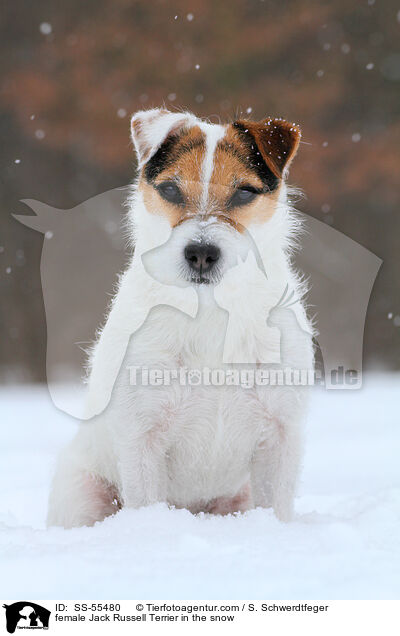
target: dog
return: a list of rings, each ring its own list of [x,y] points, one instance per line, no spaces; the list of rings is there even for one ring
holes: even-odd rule
[[[59,458],[49,498],[48,525],[66,527],[92,525],[124,507],[138,508],[160,502],[196,513],[228,514],[243,513],[254,507],[272,507],[279,520],[291,520],[302,457],[303,436],[309,388],[292,383],[242,385],[177,382],[182,370],[208,369],[241,370],[283,369],[279,361],[280,341],[284,338],[285,368],[313,371],[313,331],[303,301],[306,283],[290,262],[302,228],[288,200],[287,172],[300,143],[300,128],[282,119],[268,118],[258,122],[241,119],[225,125],[206,122],[190,113],[153,109],[135,114],[131,122],[132,140],[138,157],[138,174],[129,199],[128,226],[134,249],[130,263],[122,275],[106,321],[93,348],[89,361],[88,401],[91,420],[81,424],[77,436]],[[159,373],[173,369],[175,381],[133,384],[128,369],[145,369]],[[289,291],[292,309],[280,308],[280,298]],[[285,334],[278,332],[285,322]],[[290,310],[292,319],[284,320]]]

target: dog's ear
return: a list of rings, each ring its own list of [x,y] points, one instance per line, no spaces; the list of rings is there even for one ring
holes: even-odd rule
[[[153,109],[145,111],[140,111],[133,115],[131,122],[131,133],[138,159],[139,169],[151,158],[169,135],[178,133],[184,127],[191,125],[195,122],[195,117],[189,113],[173,113],[165,109]]]
[[[243,120],[234,121],[233,126],[243,134],[252,139],[266,164],[276,177],[280,178],[286,174],[290,164],[296,154],[301,138],[301,133],[300,129],[297,125],[278,118],[268,118],[258,122]]]

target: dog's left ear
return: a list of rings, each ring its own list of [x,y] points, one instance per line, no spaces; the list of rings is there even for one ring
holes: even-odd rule
[[[301,133],[300,129],[297,125],[278,118],[268,118],[258,122],[243,120],[234,121],[233,126],[256,143],[258,149],[266,164],[276,177],[280,178],[286,174],[291,163],[297,151],[301,137]]]
[[[131,122],[131,132],[132,138],[138,158],[139,169],[143,166],[155,153],[168,136],[176,134],[182,129],[193,124],[195,120],[194,116],[188,113],[174,113],[164,109],[152,109],[145,111],[140,111],[133,115]]]

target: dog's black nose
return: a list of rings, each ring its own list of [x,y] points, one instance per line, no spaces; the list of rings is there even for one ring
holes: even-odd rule
[[[213,244],[197,243],[192,243],[187,245],[184,251],[185,258],[191,268],[197,272],[202,273],[206,273],[212,269],[219,259],[221,253],[219,248]]]

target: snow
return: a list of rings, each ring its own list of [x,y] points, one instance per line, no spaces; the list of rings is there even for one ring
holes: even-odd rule
[[[44,23],[41,23],[39,28],[41,33],[45,35],[49,35],[52,31],[52,26],[51,24],[47,22],[42,22]]]
[[[169,509],[164,503],[137,510],[124,510],[94,527],[65,530],[57,528],[45,529],[46,500],[56,453],[76,431],[76,423],[54,408],[46,389],[30,387],[2,389],[0,393],[1,438],[0,451],[0,487],[2,507],[0,526],[2,575],[0,596],[4,598],[87,599],[389,599],[399,597],[399,552],[400,480],[398,466],[400,439],[398,410],[400,378],[395,375],[366,377],[362,390],[342,391],[315,389],[309,421],[302,483],[296,503],[296,519],[290,524],[279,523],[271,511],[258,509],[239,516],[220,517],[191,515],[188,511]]]

